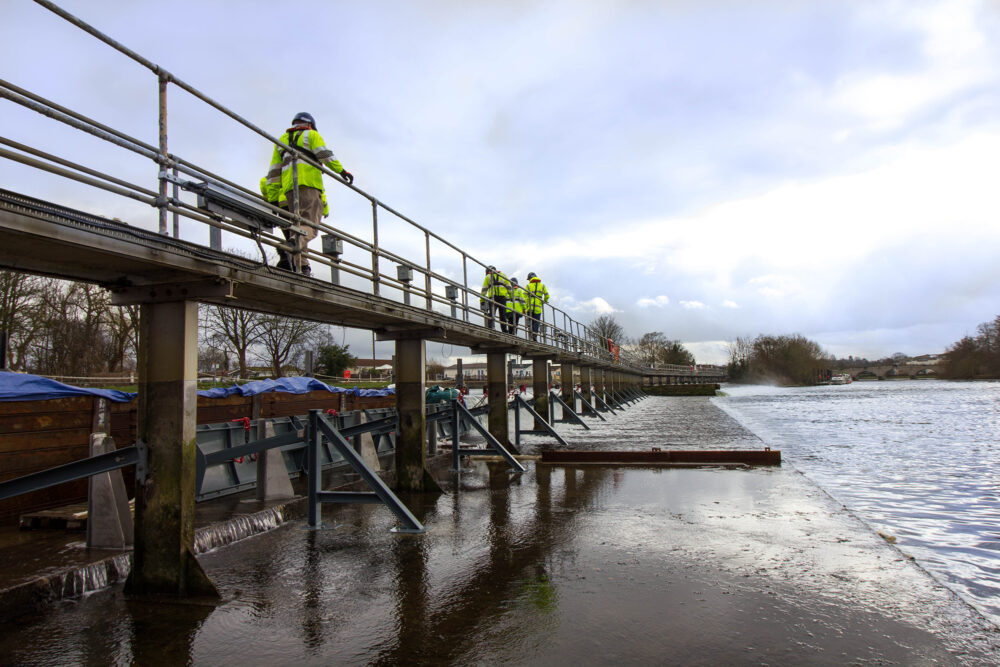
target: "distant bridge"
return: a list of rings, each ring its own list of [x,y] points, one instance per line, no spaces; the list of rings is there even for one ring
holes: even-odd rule
[[[928,364],[910,365],[903,363],[900,364],[845,368],[837,372],[849,374],[854,380],[875,379],[892,379],[937,377],[941,370],[940,364]]]
[[[633,393],[643,381],[718,380],[718,367],[645,368],[625,351],[612,354],[601,335],[547,303],[541,316],[545,326],[538,340],[530,340],[524,324],[511,334],[488,328],[480,311],[478,281],[486,264],[315,162],[311,154],[286,148],[368,202],[372,224],[366,233],[313,224],[292,212],[268,205],[254,192],[168,150],[168,90],[181,90],[233,120],[273,145],[279,140],[150,61],[46,0],[35,1],[153,72],[158,88],[159,141],[156,146],[7,81],[0,80],[0,97],[158,165],[154,187],[107,175],[95,167],[0,136],[0,157],[152,206],[158,211],[158,233],[5,190],[0,193],[0,268],[98,284],[110,289],[114,305],[140,304],[139,394],[135,553],[131,590],[142,595],[193,595],[215,591],[192,556],[198,303],[218,304],[368,330],[396,344],[397,486],[409,490],[429,490],[425,466],[428,448],[425,415],[425,340],[458,344],[487,355],[488,433],[502,444],[508,444],[506,358],[511,353],[533,360],[535,410],[543,421],[548,414],[548,363],[559,363],[563,378],[579,378],[581,398],[589,403],[620,393]],[[329,278],[288,273],[267,265],[265,249],[297,252],[273,227],[298,236],[308,224],[323,232],[323,252],[306,251],[314,267],[327,267]],[[260,262],[222,252],[222,232],[247,240],[260,249]],[[180,237],[180,219],[201,223],[208,245]],[[577,405],[572,382],[562,382],[564,409]],[[386,248],[386,236],[407,249],[405,255]]]

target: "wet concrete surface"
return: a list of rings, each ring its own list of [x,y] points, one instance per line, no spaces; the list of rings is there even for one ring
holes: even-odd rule
[[[269,532],[203,554],[199,559],[226,599],[214,608],[134,603],[124,599],[119,586],[18,619],[0,629],[0,664],[71,664],[342,665],[365,664],[569,664],[996,665],[1000,654],[997,630],[787,464],[777,469],[550,467],[529,462],[526,474],[511,474],[502,463],[473,462],[472,472],[442,477],[447,495],[414,494],[402,497],[429,530],[422,536],[390,534],[395,519],[385,508],[369,505],[324,507],[325,530],[309,531],[296,519]],[[557,427],[574,448],[644,448],[670,445],[749,448],[760,442],[703,398],[649,398],[585,432],[568,424]],[[535,436],[528,450],[548,446]]]

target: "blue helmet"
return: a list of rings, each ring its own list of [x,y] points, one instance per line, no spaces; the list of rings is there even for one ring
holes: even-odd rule
[[[313,117],[310,113],[306,112],[300,112],[292,119],[292,126],[297,125],[303,123],[309,123],[316,130],[316,123]]]

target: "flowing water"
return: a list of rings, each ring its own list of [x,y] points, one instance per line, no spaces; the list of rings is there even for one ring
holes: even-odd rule
[[[1000,624],[1000,382],[950,382],[929,380],[915,381],[857,382],[849,385],[794,388],[730,385],[714,402],[773,447],[781,450],[785,459],[891,541],[939,580],[989,617]]]

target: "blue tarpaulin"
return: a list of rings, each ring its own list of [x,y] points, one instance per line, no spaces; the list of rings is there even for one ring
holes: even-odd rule
[[[45,400],[88,395],[103,397],[114,402],[129,402],[137,396],[135,392],[76,387],[38,376],[8,372],[0,372],[0,401],[28,401]],[[241,385],[198,391],[198,395],[210,398],[220,398],[238,394],[246,397],[272,391],[299,394],[319,390],[365,397],[381,397],[394,395],[394,389],[368,389],[331,387],[315,378],[301,377],[288,377],[275,380],[260,380]]]
[[[300,394],[318,390],[324,390],[334,393],[344,393],[357,396],[383,396],[394,395],[394,389],[368,389],[332,387],[314,378],[304,377],[287,377],[274,380],[260,380],[241,385],[199,391],[198,395],[213,398],[225,397],[237,394],[245,397],[272,391]]]
[[[45,400],[81,396],[98,396],[116,402],[129,402],[134,399],[137,393],[91,388],[84,388],[67,385],[57,381],[39,376],[9,372],[0,372],[0,401],[28,401]]]

